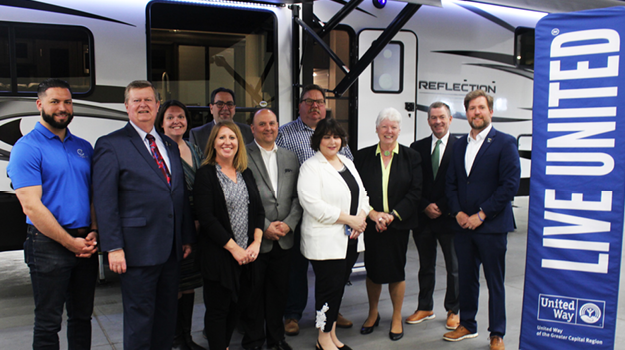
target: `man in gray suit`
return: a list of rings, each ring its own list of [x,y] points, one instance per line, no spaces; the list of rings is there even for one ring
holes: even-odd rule
[[[290,252],[293,245],[293,233],[301,217],[302,209],[298,200],[296,187],[299,170],[299,161],[294,153],[276,145],[275,141],[278,134],[278,124],[276,115],[270,109],[261,109],[254,116],[251,129],[255,140],[246,146],[248,154],[248,166],[252,171],[261,195],[266,217],[263,238],[255,269],[255,282],[249,296],[249,305],[242,317],[245,334],[241,343],[245,349],[261,349],[266,339],[268,349],[279,350],[292,350],[285,340],[284,325],[282,319],[286,305],[288,283]]]
[[[210,103],[210,109],[214,119],[210,122],[202,126],[191,129],[189,138],[190,142],[195,144],[200,147],[202,151],[206,154],[206,144],[214,124],[223,120],[232,120],[236,112],[235,96],[233,91],[223,87],[215,89],[211,94]],[[250,128],[247,124],[241,123],[235,121],[241,132],[246,144],[252,142],[254,139]]]

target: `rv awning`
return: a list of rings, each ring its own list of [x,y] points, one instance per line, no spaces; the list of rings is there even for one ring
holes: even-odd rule
[[[618,6],[625,6],[625,1],[619,0],[463,0],[470,2],[476,2],[510,7],[515,8],[532,10],[551,13],[558,12],[571,12],[591,9]]]

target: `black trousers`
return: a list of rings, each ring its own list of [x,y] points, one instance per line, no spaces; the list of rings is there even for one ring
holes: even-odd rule
[[[420,290],[417,310],[432,311],[434,306],[433,298],[433,294],[435,287],[435,274],[437,254],[437,241],[440,244],[444,259],[447,273],[446,292],[444,303],[445,310],[458,314],[459,310],[459,296],[458,263],[454,243],[455,232],[451,230],[449,232],[432,230],[430,225],[427,222],[423,227],[418,230],[413,230],[413,237],[419,254],[420,266],[418,277]]]
[[[244,309],[241,318],[245,331],[242,341],[243,348],[262,347],[266,338],[267,346],[271,347],[284,339],[284,329],[283,316],[286,305],[287,297],[289,274],[291,251],[300,247],[285,250],[280,247],[279,242],[274,240],[272,250],[266,253],[261,253],[255,263],[253,287],[240,293],[251,293],[246,299],[249,303]]]
[[[233,291],[222,286],[219,281],[204,279],[203,284],[203,296],[206,309],[204,322],[206,335],[211,350],[224,350],[228,347],[237,322],[239,318],[240,312],[239,303],[233,300]]]
[[[345,259],[329,260],[310,260],[315,274],[315,298],[316,320],[316,327],[322,329],[323,332],[330,332],[334,323],[337,320],[340,306],[344,292],[345,286],[349,278],[352,269],[358,257],[357,244],[349,244]]]

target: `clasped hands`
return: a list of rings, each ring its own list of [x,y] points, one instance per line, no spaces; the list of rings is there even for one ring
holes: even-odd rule
[[[356,239],[359,235],[365,231],[367,225],[366,222],[367,215],[363,210],[357,215],[350,215],[349,218],[348,225],[351,229],[351,233],[349,237],[351,239]]]
[[[394,216],[388,213],[375,211],[376,210],[371,210],[369,214],[369,218],[376,224],[376,230],[377,232],[381,232],[385,231],[392,222],[394,220]]]
[[[275,221],[270,223],[270,224],[263,234],[265,238],[276,241],[285,236],[290,230],[289,226],[283,222],[279,221]]]
[[[246,249],[244,249],[237,245],[230,250],[232,255],[239,265],[243,265],[251,263],[255,261],[258,257],[260,249],[260,242],[256,240],[250,244]]]
[[[464,229],[474,230],[481,226],[487,215],[482,211],[479,212],[470,216],[465,213],[461,211],[456,215],[456,219],[459,225]]]

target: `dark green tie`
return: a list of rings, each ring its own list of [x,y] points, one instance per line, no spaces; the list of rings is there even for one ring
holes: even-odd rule
[[[434,179],[436,178],[439,167],[440,157],[440,150],[439,145],[443,142],[439,139],[438,139],[435,145],[435,147],[431,157],[432,163],[433,173]]]

